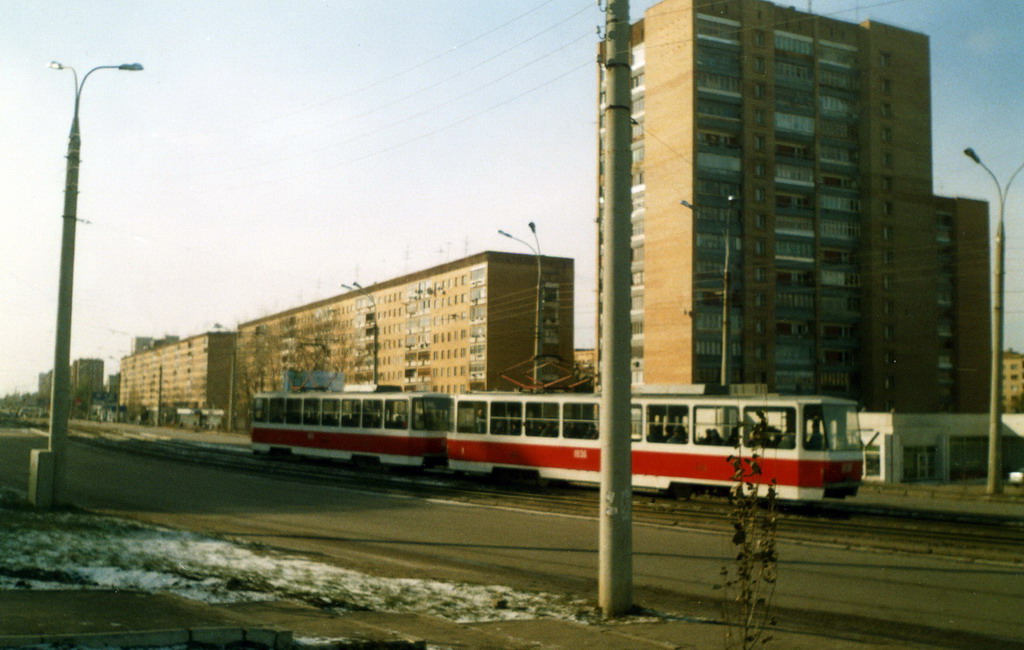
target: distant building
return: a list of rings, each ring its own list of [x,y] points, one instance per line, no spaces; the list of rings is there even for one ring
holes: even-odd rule
[[[908,412],[985,412],[988,401],[989,352],[988,207],[984,202],[933,196],[929,41],[926,35],[872,21],[854,24],[758,0],[665,0],[651,6],[632,28],[632,367],[634,384],[719,383],[722,355],[724,258],[730,252],[728,382],[766,384],[772,392],[824,394],[858,400],[870,410]]]
[[[1003,398],[1004,410],[1009,413],[1024,412],[1024,355],[1011,349],[1003,352],[1002,360],[1003,382]]]
[[[234,332],[209,332],[182,339],[170,337],[133,347],[139,350],[121,359],[118,399],[130,419],[141,418],[154,422],[159,407],[162,422],[172,421],[178,409],[201,409],[225,411],[228,407],[232,365],[236,336]]]
[[[514,389],[532,372],[537,300],[537,260],[536,256],[498,252],[486,252],[367,286],[364,291],[354,291],[239,324],[239,394],[244,399],[258,391],[279,388],[283,370],[325,370],[343,372],[348,383],[368,383],[372,380],[375,327],[378,341],[378,383],[397,385],[406,390],[430,390],[456,393],[474,390]],[[573,354],[573,260],[543,255],[540,259],[542,276],[541,353],[547,359],[560,359],[563,367],[545,366],[540,376],[553,379],[560,372],[571,374]]]
[[[71,383],[74,395],[104,391],[104,361],[100,359],[79,359],[72,362],[71,369]]]
[[[43,372],[38,374],[38,393],[40,401],[44,403],[49,404],[52,388],[52,371]]]

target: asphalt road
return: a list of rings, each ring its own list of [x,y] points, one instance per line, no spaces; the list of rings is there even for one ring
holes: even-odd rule
[[[69,446],[69,489],[76,505],[167,525],[315,554],[318,559],[377,575],[444,579],[595,596],[597,569],[597,520],[462,505],[282,481],[258,476],[120,454],[73,443]],[[1024,640],[1024,576],[1020,567],[909,554],[885,554],[850,549],[834,544],[782,544],[775,607],[783,624],[881,632],[970,646],[971,633]],[[733,555],[728,532],[713,533],[641,526],[634,527],[634,579],[636,603],[660,611],[711,617],[720,616],[720,570]],[[26,489],[29,449],[46,441],[25,431],[0,430],[0,485]]]

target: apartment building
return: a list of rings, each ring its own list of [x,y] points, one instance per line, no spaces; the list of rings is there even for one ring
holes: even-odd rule
[[[177,409],[228,409],[233,358],[236,338],[235,332],[206,332],[180,340],[177,336],[160,339],[136,339],[132,354],[121,359],[119,387],[119,404],[125,408],[130,419],[142,417],[153,422],[159,408],[162,422],[173,421]]]
[[[399,385],[405,390],[460,392],[531,387],[534,374],[539,263],[541,296],[540,352],[542,360],[564,360],[564,364],[540,364],[539,383],[555,382],[565,367],[571,371],[573,355],[573,263],[572,259],[489,251],[371,285],[239,325],[239,397],[242,402],[256,392],[281,388],[284,370],[343,372],[346,383],[370,383],[376,365],[379,384]]]
[[[987,409],[989,358],[988,206],[985,202],[933,196],[929,43],[926,35],[875,22],[848,23],[757,0],[663,0],[632,26],[633,201],[632,222],[632,363],[634,384],[718,383],[723,363],[722,329],[728,322],[727,383],[764,383],[774,392],[827,394],[860,400],[870,410],[917,412],[973,412]],[[729,310],[722,310],[726,258],[729,262]]]

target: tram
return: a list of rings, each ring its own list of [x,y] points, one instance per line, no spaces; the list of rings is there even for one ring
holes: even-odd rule
[[[446,435],[450,427],[451,397],[443,394],[420,393],[348,391],[344,392],[275,392],[258,394],[253,398],[251,444],[255,453],[285,453],[341,460],[368,458],[387,465],[422,467],[444,464]]]
[[[454,471],[481,475],[508,469],[526,471],[546,479],[598,483],[601,451],[598,438],[599,396],[584,394],[474,393],[451,395],[436,393],[344,393],[265,393],[254,397],[252,445],[254,452],[280,451],[345,460],[369,456],[386,465],[425,466],[445,465]],[[862,452],[854,401],[814,396],[661,394],[635,394],[631,406],[633,486],[686,496],[696,493],[727,493],[734,482],[729,456],[750,454],[755,447],[761,456],[761,486],[775,482],[779,499],[810,500],[856,496],[862,476]],[[762,416],[768,428],[762,440],[751,439]]]

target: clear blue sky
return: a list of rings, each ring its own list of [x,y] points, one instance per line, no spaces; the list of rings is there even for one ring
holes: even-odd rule
[[[593,0],[397,0],[386,4],[351,1],[0,0],[0,176],[3,180],[0,294],[0,393],[36,390],[37,375],[52,366],[66,142],[73,104],[72,74],[46,68],[52,59],[85,71],[96,65],[142,62],[145,72],[99,71],[88,79],[81,106],[82,168],[77,249],[72,358],[99,356],[113,373],[134,336],[191,335],[340,293],[342,283],[372,283],[488,249],[527,252],[496,233],[500,227],[526,238],[528,221],[536,222],[543,252],[577,259],[577,345],[594,343],[595,27],[604,20]],[[851,22],[879,20],[931,35],[935,189],[940,194],[995,200],[992,181],[960,152],[972,145],[1003,182],[1023,160],[1024,3],[1019,0],[813,0],[813,11]],[[1024,348],[1024,185],[1022,178],[1008,201],[1007,344]],[[633,0],[634,18],[654,2]],[[806,10],[806,1],[785,2]]]

